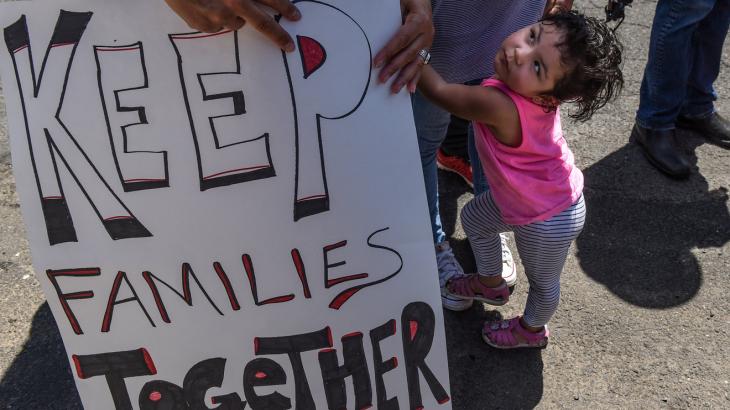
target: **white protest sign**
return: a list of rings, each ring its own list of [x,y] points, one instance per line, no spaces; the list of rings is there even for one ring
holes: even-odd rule
[[[407,95],[391,95],[370,70],[372,57],[401,24],[397,0],[337,0],[296,2],[304,17],[299,23],[280,21],[296,41],[297,51],[285,54],[251,28],[214,34],[194,33],[160,0],[60,0],[49,2],[10,2],[0,6],[0,26],[3,31],[0,64],[9,123],[14,171],[36,270],[63,338],[81,399],[88,409],[177,409],[450,408],[444,333],[434,257],[414,128]]]

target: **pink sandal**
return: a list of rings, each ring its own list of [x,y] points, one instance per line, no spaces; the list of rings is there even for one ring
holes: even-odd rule
[[[446,287],[447,292],[452,296],[470,300],[475,300],[494,305],[501,306],[508,302],[510,294],[509,289],[504,280],[496,287],[488,287],[480,282],[477,274],[469,274],[452,278],[447,282]]]
[[[527,348],[544,348],[548,345],[549,333],[547,326],[541,331],[536,333],[530,332],[521,325],[520,320],[520,315],[516,317],[508,320],[502,320],[487,322],[486,321],[482,333],[482,338],[487,344],[495,348],[502,349]],[[513,333],[517,333],[524,341],[519,341]]]

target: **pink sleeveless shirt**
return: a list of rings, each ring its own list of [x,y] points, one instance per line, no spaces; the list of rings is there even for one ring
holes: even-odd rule
[[[583,176],[580,170],[575,167],[573,154],[568,147],[562,133],[559,111],[548,112],[541,106],[511,90],[500,80],[490,78],[483,81],[481,85],[487,87],[495,87],[511,98],[518,110],[522,132],[522,141],[519,147],[510,147],[498,141],[484,123],[474,122],[475,140],[477,150],[495,202],[499,208],[506,223],[513,225],[525,225],[533,222],[546,220],[562,211],[579,199],[583,189]]]

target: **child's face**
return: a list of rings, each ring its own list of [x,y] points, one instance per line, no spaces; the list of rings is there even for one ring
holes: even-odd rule
[[[555,26],[547,24],[537,23],[526,27],[512,34],[504,40],[500,49],[495,58],[495,77],[501,80],[512,90],[526,97],[531,98],[549,95],[554,88],[557,81],[567,73],[568,69],[561,63],[561,55],[557,45],[561,40],[562,35]]]

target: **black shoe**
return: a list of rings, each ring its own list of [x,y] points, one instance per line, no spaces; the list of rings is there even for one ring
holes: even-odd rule
[[[709,116],[704,118],[691,118],[679,116],[676,121],[676,126],[682,128],[691,130],[699,133],[712,143],[726,149],[730,149],[730,121],[722,117],[716,111]]]
[[[675,130],[653,130],[645,128],[635,123],[631,136],[642,148],[645,155],[651,164],[668,176],[677,179],[682,179],[686,178],[690,175],[691,169],[690,161],[677,146],[675,139]]]

